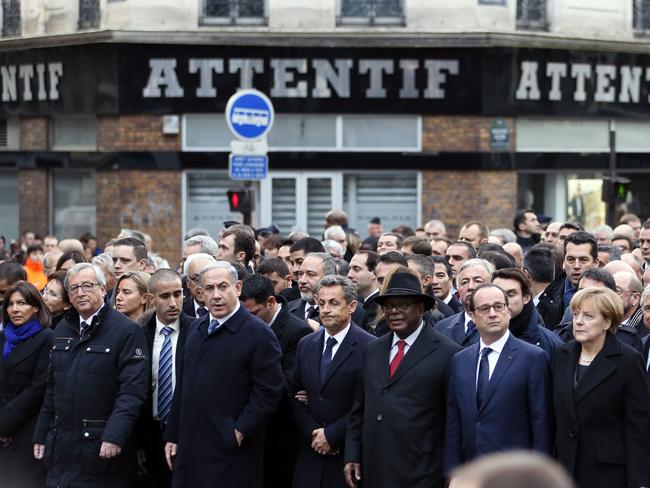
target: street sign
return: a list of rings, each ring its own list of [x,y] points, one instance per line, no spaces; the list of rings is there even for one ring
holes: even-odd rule
[[[229,178],[235,180],[261,180],[266,178],[268,171],[268,156],[264,155],[239,155],[231,154],[229,157]]]
[[[230,97],[227,103],[225,115],[228,126],[233,135],[239,139],[244,140],[257,140],[263,138],[270,130],[272,126],[274,118],[274,111],[272,103],[266,95],[254,89],[244,89],[238,91]]]
[[[267,141],[265,136],[263,139],[251,141],[232,140],[230,144],[230,150],[232,154],[239,155],[263,155],[267,154],[268,150],[268,146]]]

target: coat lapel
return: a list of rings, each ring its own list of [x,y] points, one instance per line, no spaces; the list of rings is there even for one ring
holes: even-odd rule
[[[483,410],[490,400],[500,381],[513,362],[516,354],[517,348],[513,335],[510,335],[504,346],[498,359],[497,363],[487,386],[487,392],[481,406],[481,410]],[[478,351],[477,353],[476,361],[478,361]]]
[[[616,371],[616,364],[608,358],[621,354],[621,346],[617,339],[608,333],[603,348],[598,354],[578,384],[575,389],[575,402],[576,404],[591,391]]]
[[[41,345],[41,341],[37,340],[36,339],[42,331],[43,329],[37,333],[37,334],[26,340],[18,343],[15,348],[3,362],[3,372],[8,372],[13,367],[28,357]],[[2,346],[4,349],[4,340]],[[0,350],[0,354],[4,353]]]
[[[318,389],[320,390],[320,363],[323,352],[324,338],[325,333],[324,329],[316,334],[309,336],[310,341],[305,352],[305,356],[309,358],[307,364],[313,364],[313,367],[307,369],[309,372],[311,377],[309,382],[305,381],[305,384],[309,384],[318,385]]]
[[[388,384],[391,384],[398,380],[426,357],[437,349],[439,340],[433,333],[433,329],[429,326],[425,324],[416,340],[405,355],[397,368],[393,377],[389,380]],[[388,362],[386,367],[389,368]]]
[[[353,352],[357,341],[357,332],[354,324],[351,324],[348,333],[339,347],[333,359],[324,381],[321,385],[320,390],[322,391],[327,384],[329,380],[336,371]],[[319,371],[320,369],[320,360],[319,362]]]
[[[577,364],[581,348],[577,342],[573,341],[562,346],[557,353],[562,355],[562,360],[558,362],[558,366],[554,372],[561,379],[557,383],[559,386],[559,394],[574,422],[578,421],[575,408],[574,387],[574,382],[575,368]]]

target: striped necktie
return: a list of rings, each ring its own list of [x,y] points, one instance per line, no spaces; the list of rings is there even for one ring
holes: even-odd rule
[[[159,332],[165,336],[159,359],[158,386],[158,417],[163,425],[167,423],[169,417],[173,392],[172,377],[173,360],[172,353],[171,334],[173,331],[172,327],[166,326]]]

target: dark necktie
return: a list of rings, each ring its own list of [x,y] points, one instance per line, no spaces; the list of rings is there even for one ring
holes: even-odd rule
[[[204,307],[199,307],[197,310],[197,317],[201,317],[205,316],[208,312],[208,310]]]
[[[393,377],[394,373],[401,362],[404,356],[405,352],[405,348],[406,342],[403,340],[398,340],[396,344],[397,344],[398,350],[396,354],[390,363],[390,376]]]
[[[173,363],[171,339],[170,335],[173,331],[172,327],[167,326],[162,329],[160,333],[164,335],[164,341],[161,350],[159,361],[158,384],[158,416],[162,424],[167,424],[170,411],[173,391],[172,384],[172,371]]]
[[[85,321],[82,321],[80,324],[80,335],[83,336],[86,332],[90,326],[90,324]]]
[[[471,336],[476,329],[476,328],[475,324],[473,320],[470,320],[467,324],[467,330],[465,335],[468,337]]]
[[[333,337],[328,337],[325,350],[321,358],[320,370],[320,374],[321,386],[324,382],[327,374],[331,365],[333,348],[337,344],[337,340]]]
[[[485,397],[486,392],[489,381],[489,366],[488,355],[492,352],[492,348],[486,347],[482,350],[480,361],[478,375],[476,392],[477,410],[480,408]]]
[[[208,328],[208,335],[210,335],[218,328],[220,324],[219,324],[218,320],[215,319],[211,321]]]

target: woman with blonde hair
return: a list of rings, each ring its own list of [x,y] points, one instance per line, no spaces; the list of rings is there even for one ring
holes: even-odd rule
[[[150,303],[148,292],[148,286],[150,278],[150,274],[140,271],[125,272],[117,281],[115,296],[115,309],[128,317],[135,322],[136,322],[149,307]]]
[[[638,352],[618,340],[614,335],[624,316],[622,302],[615,292],[607,288],[590,287],[577,292],[570,303],[573,314],[573,334],[575,338],[558,349],[553,360],[553,397],[556,420],[556,456],[574,478],[578,486],[593,488],[635,488],[648,486],[648,466],[650,411],[650,394],[646,383],[644,361]]]

